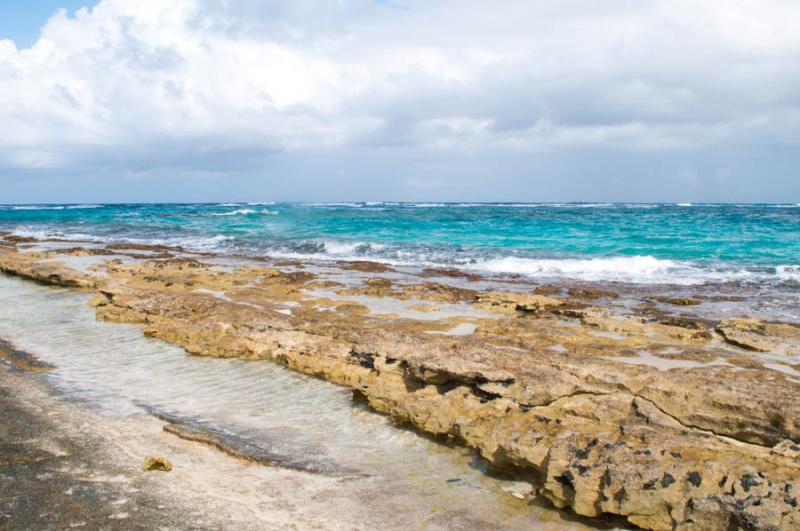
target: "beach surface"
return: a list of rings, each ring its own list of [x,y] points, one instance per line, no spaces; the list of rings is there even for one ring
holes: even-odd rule
[[[702,285],[644,286],[628,283],[570,281],[543,283],[530,278],[487,276],[455,269],[425,268],[410,272],[372,261],[317,262],[199,253],[176,247],[36,240],[7,234],[0,248],[0,270],[9,275],[85,294],[100,321],[135,324],[148,336],[176,345],[197,356],[277,363],[295,371],[338,384],[371,409],[446,444],[473,450],[493,474],[501,474],[516,485],[506,498],[523,502],[492,521],[473,521],[474,527],[512,527],[517,517],[542,527],[540,507],[551,507],[559,526],[567,525],[562,513],[591,518],[600,526],[632,525],[652,529],[796,528],[800,523],[796,497],[800,472],[800,365],[797,360],[800,332],[797,322],[767,318],[731,286],[707,292]],[[337,482],[333,490],[360,509],[363,498]],[[173,431],[188,430],[208,443],[209,433],[189,424]],[[353,463],[343,454],[333,461],[349,471]],[[392,527],[390,510],[379,526]],[[398,494],[390,487],[387,500]]]
[[[121,417],[104,414],[67,398],[33,374],[8,365],[0,365],[0,405],[4,413],[0,422],[0,522],[5,529],[75,528],[104,529],[385,529],[501,529],[502,519],[490,513],[481,517],[477,511],[462,510],[457,503],[431,511],[429,506],[413,503],[415,496],[396,491],[396,485],[373,478],[338,477],[283,466],[279,463],[259,463],[246,454],[231,455],[191,431],[145,413]],[[173,468],[170,472],[142,470],[145,456],[168,456]],[[537,524],[537,528],[553,529],[589,527],[554,516]]]

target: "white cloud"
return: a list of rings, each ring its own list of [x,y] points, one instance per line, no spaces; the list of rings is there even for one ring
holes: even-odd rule
[[[33,48],[18,50],[13,42],[0,40],[0,165],[9,168],[74,168],[99,163],[137,173],[164,164],[197,171],[214,157],[252,157],[277,152],[393,146],[435,151],[548,150],[603,147],[637,151],[690,150],[751,139],[796,145],[800,136],[800,31],[800,3],[791,0],[611,1],[566,0],[487,2],[477,0],[405,1],[398,5],[356,0],[334,2],[230,0],[106,0],[69,18],[63,11],[51,17]]]

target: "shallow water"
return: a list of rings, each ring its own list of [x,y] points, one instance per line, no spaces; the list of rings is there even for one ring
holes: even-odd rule
[[[0,276],[0,336],[58,368],[46,375],[58,388],[109,415],[128,415],[142,413],[144,407],[192,419],[269,448],[273,453],[312,463],[317,470],[350,470],[396,484],[405,497],[411,496],[420,507],[448,507],[509,528],[540,528],[544,526],[583,528],[582,524],[562,521],[557,513],[514,499],[508,492],[519,488],[519,484],[490,477],[482,472],[480,463],[468,450],[448,448],[390,424],[385,418],[353,403],[349,392],[332,384],[302,376],[272,363],[188,356],[182,349],[155,339],[145,338],[139,327],[95,321],[93,310],[86,305],[90,295],[36,285]]]
[[[38,237],[59,236],[80,240],[123,241],[184,246],[188,249],[303,259],[371,259],[398,265],[441,265],[497,274],[512,273],[544,278],[615,281],[643,284],[695,284],[724,282],[765,283],[796,289],[800,280],[800,205],[734,205],[718,204],[678,205],[670,204],[488,204],[466,203],[432,204],[404,203],[287,203],[256,205],[224,203],[216,204],[40,205],[0,205],[0,229]]]

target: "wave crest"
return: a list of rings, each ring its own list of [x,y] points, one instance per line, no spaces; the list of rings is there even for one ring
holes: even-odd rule
[[[470,267],[472,269],[501,274],[519,274],[530,276],[557,278],[564,277],[589,281],[605,280],[638,283],[685,283],[693,280],[703,272],[689,264],[647,256],[621,257],[578,259],[539,259],[516,257],[507,257],[491,259],[479,262]]]

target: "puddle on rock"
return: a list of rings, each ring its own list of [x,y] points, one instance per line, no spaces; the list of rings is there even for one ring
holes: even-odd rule
[[[662,371],[674,369],[685,368],[689,369],[719,366],[734,367],[729,362],[721,358],[718,358],[710,362],[703,362],[692,360],[656,356],[646,350],[638,351],[639,356],[625,357],[616,357],[604,356],[603,358],[609,360],[634,365],[642,365],[654,367]]]

